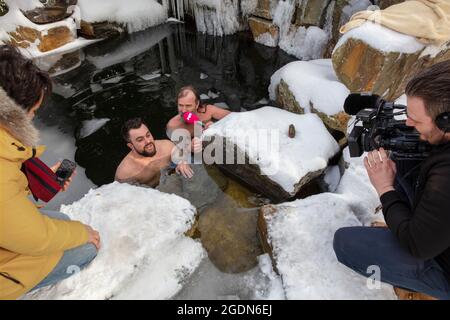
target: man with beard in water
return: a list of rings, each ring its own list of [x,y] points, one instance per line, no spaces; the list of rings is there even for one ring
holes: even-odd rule
[[[186,178],[192,178],[193,172],[191,168],[185,161],[180,161],[176,166],[172,161],[172,153],[177,151],[176,146],[169,140],[155,140],[149,130],[147,125],[143,122],[141,118],[134,118],[126,121],[122,128],[122,135],[131,151],[127,155],[121,162],[116,171],[115,180],[122,182],[144,184],[154,188],[158,185],[160,178],[161,170],[171,166],[175,167],[176,172]]]

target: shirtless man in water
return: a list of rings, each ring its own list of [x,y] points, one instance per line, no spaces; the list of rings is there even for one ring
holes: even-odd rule
[[[122,128],[123,137],[127,141],[127,145],[131,150],[119,165],[116,171],[115,180],[122,182],[145,184],[151,187],[155,187],[159,184],[161,170],[171,166],[171,157],[175,147],[174,143],[169,140],[154,140],[148,128],[139,117],[127,121]],[[190,178],[194,175],[191,167],[185,162],[180,162],[175,169],[177,173],[181,174],[186,178]]]
[[[200,96],[192,86],[181,87],[177,97],[178,110],[179,114],[173,117],[167,124],[167,131],[169,138],[176,129],[185,129],[189,131],[192,139],[192,151],[197,152],[201,151],[201,142],[199,138],[194,137],[194,125],[184,123],[180,115],[185,112],[191,112],[197,115],[200,120],[204,125],[204,129],[207,129],[213,122],[213,120],[219,120],[230,114],[230,111],[218,107],[213,105],[207,105],[201,104]]]

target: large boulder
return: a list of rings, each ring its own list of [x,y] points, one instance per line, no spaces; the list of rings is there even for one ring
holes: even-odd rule
[[[293,62],[285,66],[276,72],[271,78],[271,83],[269,87],[269,92],[271,99],[276,100],[278,104],[284,109],[299,114],[310,113],[314,113],[318,115],[332,135],[340,145],[344,145],[346,141],[345,137],[347,132],[347,127],[350,117],[344,112],[343,107],[345,99],[348,95],[349,91],[343,84],[339,82],[335,74],[330,60],[314,60],[306,62],[304,61]]]
[[[392,287],[384,284],[375,290],[370,290],[367,286],[367,280],[339,263],[333,251],[333,237],[336,230],[342,227],[353,226],[368,226],[376,221],[383,222],[383,216],[378,212],[379,204],[379,199],[375,190],[371,184],[364,166],[362,158],[349,158],[348,149],[344,149],[344,157],[347,167],[341,179],[335,181],[337,187],[334,191],[311,196],[307,198],[277,205],[266,205],[261,208],[258,220],[258,232],[264,251],[270,255],[274,269],[281,277],[284,290],[288,299],[391,299],[395,298]]]
[[[413,75],[425,68],[436,63],[450,58],[449,46],[445,44],[440,47],[432,46],[426,46],[419,42],[413,37],[399,33],[370,22],[366,22],[359,27],[349,31],[338,42],[332,56],[333,66],[340,81],[352,92],[372,92],[379,95],[388,100],[395,100],[403,94],[406,85]]]
[[[232,113],[206,130],[203,135],[205,143],[209,143],[203,152],[203,158],[206,163],[214,163],[274,201],[279,202],[293,197],[305,190],[315,179],[322,175],[329,162],[339,151],[339,146],[326,129],[321,120],[314,114],[300,115],[276,108],[270,107],[265,107],[253,111],[237,113]],[[292,124],[296,132],[294,137],[289,137],[289,128]]]
[[[342,227],[355,226],[361,225],[353,213],[351,207],[342,195],[323,193],[303,199],[277,205],[269,205],[261,208],[258,224],[259,233],[264,244],[263,246],[272,258],[274,269],[280,276],[287,299],[396,299],[391,285],[382,284],[375,291],[368,288],[366,278],[345,267],[339,263],[333,251],[333,237],[336,230]]]

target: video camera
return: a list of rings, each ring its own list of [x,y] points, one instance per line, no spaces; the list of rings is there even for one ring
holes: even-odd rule
[[[385,101],[377,95],[366,93],[353,93],[348,96],[345,101],[344,108],[345,112],[356,117],[355,121],[355,125],[348,138],[348,144],[351,157],[357,157],[361,156],[363,152],[371,151],[382,147],[387,150],[391,150],[391,159],[396,160],[422,160],[428,156],[432,146],[428,142],[420,140],[420,134],[412,127],[406,126],[406,120],[401,120],[395,119],[395,116],[406,115],[406,106]]]

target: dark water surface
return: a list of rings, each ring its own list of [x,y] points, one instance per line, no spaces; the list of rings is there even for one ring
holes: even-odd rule
[[[73,70],[53,78],[55,83],[54,94],[40,113],[40,120],[46,125],[56,125],[65,132],[73,135],[76,140],[76,150],[75,159],[78,164],[86,169],[86,175],[96,186],[112,182],[114,178],[115,169],[128,150],[120,134],[120,128],[123,122],[129,118],[139,116],[146,120],[154,137],[158,139],[166,138],[165,127],[167,121],[177,113],[175,96],[180,87],[191,84],[198,88],[205,102],[224,104],[232,111],[243,111],[257,108],[267,103],[270,78],[275,71],[295,59],[277,48],[269,48],[253,42],[251,34],[245,32],[235,35],[223,37],[215,37],[187,31],[183,24],[168,24],[114,39],[99,42],[82,49],[81,55],[85,57],[80,66]],[[99,130],[87,135],[93,128],[104,123]]]

